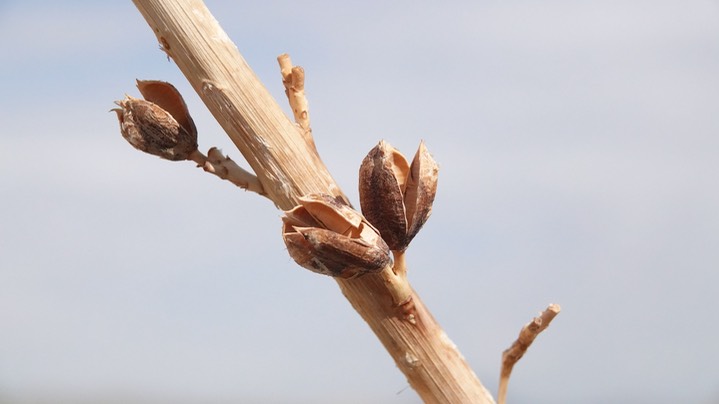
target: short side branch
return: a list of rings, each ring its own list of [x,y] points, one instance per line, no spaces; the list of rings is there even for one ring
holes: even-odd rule
[[[196,149],[188,158],[193,161],[206,172],[213,174],[220,178],[231,182],[239,187],[256,193],[262,196],[266,196],[264,188],[255,175],[243,169],[228,157],[223,155],[219,149],[212,147],[208,152],[207,157]]]
[[[507,389],[509,380],[513,367],[522,357],[537,336],[548,327],[552,320],[561,310],[560,306],[556,304],[550,304],[547,309],[522,328],[516,341],[506,350],[502,353],[502,366],[500,376],[498,399],[498,404],[504,404],[506,400]]]

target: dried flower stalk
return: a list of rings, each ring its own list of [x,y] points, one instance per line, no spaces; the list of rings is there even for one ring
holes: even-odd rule
[[[285,115],[246,63],[235,46],[200,0],[133,0],[167,53],[175,61],[207,106],[249,163],[267,195],[279,207],[286,210],[298,205],[302,196],[314,193],[326,193],[343,199],[343,194],[310,144],[302,137],[297,128]],[[352,279],[335,278],[347,299],[373,330],[417,393],[425,402],[466,403],[494,403],[493,399],[479,381],[457,349],[447,337],[417,295],[413,292],[416,311],[412,322],[398,315],[393,301],[391,286],[382,278],[381,274],[368,274]]]

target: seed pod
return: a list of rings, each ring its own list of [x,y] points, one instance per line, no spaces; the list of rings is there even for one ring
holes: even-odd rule
[[[409,164],[403,155],[386,142],[381,141],[378,145],[370,151],[361,164],[359,179],[359,193],[362,212],[369,221],[378,228],[382,237],[392,250],[399,250],[405,242],[407,227],[406,215],[404,210],[403,195],[407,176],[410,168]]]
[[[376,230],[357,212],[347,205],[338,201],[329,195],[319,194],[312,194],[300,199],[300,205],[285,213],[283,220],[283,239],[290,255],[298,264],[311,271],[335,277],[350,278],[373,272],[379,272],[390,263],[389,249]]]
[[[144,152],[158,156],[164,159],[176,161],[188,159],[191,153],[197,149],[197,131],[193,121],[181,96],[174,86],[168,83],[160,81],[138,81],[138,87],[145,100],[133,98],[127,95],[125,99],[115,102],[120,108],[112,109],[117,113],[122,135],[133,147]]]
[[[359,186],[360,202],[363,214],[379,231],[391,250],[404,251],[429,217],[436,192],[438,168],[422,141],[411,165],[401,153],[382,140],[377,146],[370,151],[363,161],[359,173]]]

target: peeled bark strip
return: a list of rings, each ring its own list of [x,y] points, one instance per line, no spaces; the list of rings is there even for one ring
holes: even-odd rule
[[[133,0],[156,35],[164,51],[173,59],[253,169],[268,197],[281,209],[289,210],[298,204],[301,196],[313,193],[326,193],[336,197],[344,197],[323,163],[294,124],[290,121],[257,78],[234,45],[202,2],[198,0]],[[337,280],[345,296],[377,335],[411,385],[426,403],[494,403],[493,399],[481,384],[455,346],[447,337],[414,292],[413,296],[416,312],[412,322],[404,318],[392,301],[392,285],[387,283],[388,277],[371,274],[354,279]]]

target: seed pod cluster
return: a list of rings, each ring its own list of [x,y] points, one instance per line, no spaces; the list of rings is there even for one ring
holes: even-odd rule
[[[301,266],[314,272],[335,277],[352,278],[366,273],[379,272],[390,263],[389,249],[375,228],[359,213],[344,203],[329,195],[323,194],[311,194],[299,199],[301,204],[284,214],[282,236],[291,257]]]
[[[197,150],[197,130],[182,97],[175,87],[168,83],[160,81],[144,81],[138,80],[136,85],[145,99],[139,99],[127,96],[122,100],[114,102],[120,107],[113,109],[117,114],[122,135],[132,146],[141,151],[158,156],[164,159],[175,161],[188,159],[191,153]]]
[[[431,214],[432,205],[436,194],[438,174],[438,166],[422,141],[410,165],[404,156],[387,142],[382,141],[370,151],[361,164],[359,175],[359,193],[362,213],[378,230],[390,249],[396,251],[405,251]]]

